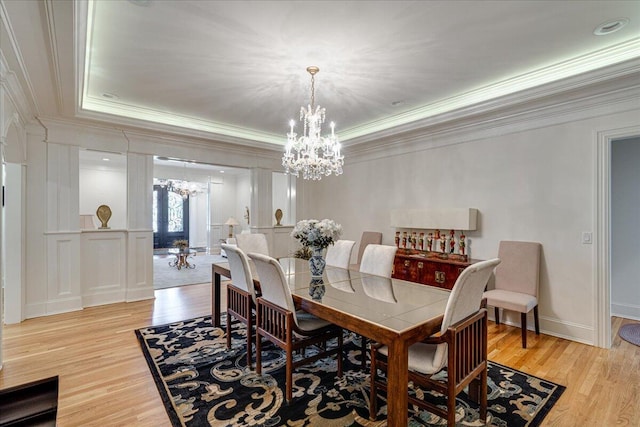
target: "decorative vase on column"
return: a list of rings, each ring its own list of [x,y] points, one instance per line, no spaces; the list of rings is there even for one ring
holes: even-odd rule
[[[309,265],[312,278],[313,277],[322,277],[326,264],[326,262],[323,257],[323,248],[316,246],[311,246],[312,254],[309,260]]]

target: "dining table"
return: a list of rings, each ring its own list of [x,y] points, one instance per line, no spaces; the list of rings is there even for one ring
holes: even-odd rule
[[[388,347],[387,398],[387,426],[408,426],[408,352],[409,346],[439,332],[450,291],[422,284],[368,274],[357,271],[327,266],[321,278],[311,276],[307,261],[291,258],[284,258],[279,260],[284,272],[296,306],[316,316]],[[221,289],[222,277],[233,279],[227,262],[217,262],[212,265],[212,322],[218,328],[221,324]],[[259,290],[259,277],[253,273],[254,283]]]

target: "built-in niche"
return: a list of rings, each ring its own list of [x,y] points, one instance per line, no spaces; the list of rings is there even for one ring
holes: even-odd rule
[[[98,229],[102,224],[95,213],[101,205],[109,206],[112,214],[108,222],[108,228],[113,229],[126,229],[127,225],[127,159],[125,154],[81,149],[79,153],[79,197],[80,229]]]
[[[280,225],[284,226],[289,225],[295,225],[296,217],[296,182],[295,177],[281,172],[272,172],[272,191],[273,223],[277,224],[276,212],[277,212],[279,208],[282,216],[278,215],[280,219]]]

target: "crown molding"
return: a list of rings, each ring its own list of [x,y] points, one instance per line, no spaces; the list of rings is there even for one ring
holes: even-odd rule
[[[376,139],[389,130],[412,129],[421,127],[439,117],[446,117],[450,112],[459,115],[465,110],[476,114],[493,110],[496,100],[500,100],[500,105],[532,101],[558,92],[576,89],[632,72],[636,72],[640,58],[640,36],[612,47],[604,49],[490,85],[439,101],[405,113],[386,118],[356,128],[341,130],[341,139],[349,145],[354,145]]]
[[[0,2],[0,19],[7,32],[12,52],[19,67],[19,71],[26,85],[27,93],[25,93],[13,69],[7,74],[13,74],[16,78],[16,85],[22,88],[18,91],[14,91],[16,94],[21,93],[19,103],[29,107],[20,106],[21,113],[25,122],[31,121],[26,117],[35,117],[40,110],[34,92],[33,86],[26,71],[26,66],[17,42],[14,31],[4,4],[3,2]],[[2,55],[3,68],[9,69],[4,53],[0,51]],[[3,75],[5,74],[3,69]]]
[[[619,79],[616,86],[608,85],[608,91],[601,91],[601,85],[593,86],[591,91],[560,93],[543,99],[536,103],[529,102],[516,108],[509,106],[479,115],[458,117],[452,116],[446,121],[437,121],[422,128],[397,134],[390,134],[367,143],[349,146],[344,149],[346,163],[366,161],[371,159],[403,154],[448,146],[496,136],[580,120],[607,114],[613,114],[628,111],[640,110],[640,70],[634,74],[629,74],[623,79]]]

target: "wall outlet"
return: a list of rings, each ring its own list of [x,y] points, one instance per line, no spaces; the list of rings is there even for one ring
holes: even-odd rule
[[[592,244],[592,233],[590,232],[582,232],[582,244]]]

